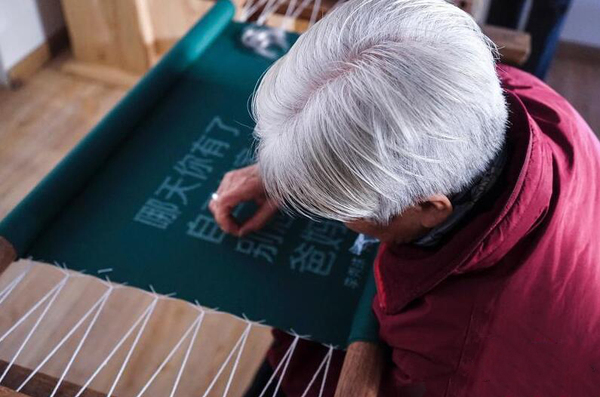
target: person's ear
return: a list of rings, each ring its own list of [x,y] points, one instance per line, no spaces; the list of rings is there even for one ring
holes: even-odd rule
[[[432,228],[444,222],[453,212],[453,208],[451,203],[447,196],[439,194],[429,197],[420,203],[420,222],[423,227]]]

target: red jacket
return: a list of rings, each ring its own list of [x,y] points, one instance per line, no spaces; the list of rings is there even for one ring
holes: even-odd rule
[[[416,395],[454,397],[575,397],[600,396],[600,239],[597,230],[600,226],[600,143],[586,123],[567,101],[535,77],[511,67],[500,65],[498,69],[510,108],[509,156],[503,175],[497,184],[500,191],[493,201],[484,203],[472,214],[468,224],[454,232],[447,242],[434,251],[426,251],[410,245],[382,245],[375,263],[377,292],[372,306],[379,320],[381,338],[390,348],[390,363],[382,381],[381,396]],[[304,369],[312,356],[323,357],[323,349],[305,342],[297,354],[304,357],[290,367],[283,386],[287,397],[300,396],[314,370]],[[276,332],[278,339],[269,356],[274,362],[290,339]],[[327,395],[332,395],[342,357],[337,357],[330,375],[335,380],[328,382]]]

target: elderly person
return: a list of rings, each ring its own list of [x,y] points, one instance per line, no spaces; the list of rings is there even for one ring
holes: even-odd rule
[[[290,209],[306,216],[339,220],[351,229],[382,240],[374,266],[377,290],[373,305],[389,355],[380,390],[381,396],[597,396],[600,391],[600,195],[600,144],[586,123],[564,98],[533,76],[505,65],[495,65],[495,49],[468,14],[441,0],[352,0],[333,11],[298,39],[290,51],[267,71],[253,99],[258,144],[256,165],[227,173],[210,208],[219,224],[226,231],[240,236],[259,229],[278,208]],[[284,396],[299,396],[313,372],[304,369],[317,348],[306,342],[298,352],[283,383]],[[240,225],[230,213],[238,203],[252,199],[260,205],[255,217]],[[289,342],[282,333],[275,332],[277,339],[269,355],[273,364]],[[325,394],[331,395],[335,384],[332,380]]]

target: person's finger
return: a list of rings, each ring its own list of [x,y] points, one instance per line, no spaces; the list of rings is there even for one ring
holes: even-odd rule
[[[227,211],[217,211],[214,216],[215,220],[222,230],[229,234],[238,235],[240,230],[239,226],[235,221],[232,215]]]
[[[209,211],[213,214],[213,218],[215,214],[217,209],[217,203],[215,199],[209,201],[208,206]]]
[[[212,213],[215,219],[216,223],[220,226],[222,230],[228,233],[237,235],[239,232],[239,226],[231,214],[231,208],[221,205],[218,201],[212,200],[209,204],[209,209]]]
[[[255,214],[242,225],[239,230],[239,235],[243,236],[260,229],[265,226],[268,221],[274,216],[277,211],[277,207],[273,205],[269,202],[265,202],[261,207],[259,207]]]
[[[230,173],[226,173],[219,184],[216,193],[220,195],[221,194],[226,191],[229,190],[231,183],[232,178]]]
[[[264,194],[263,190],[257,190],[255,186],[241,184],[236,186],[231,186],[227,189],[224,189],[220,192],[218,192],[218,202],[220,206],[225,206],[231,209],[235,208],[239,204],[243,202],[252,200],[257,201],[263,198]]]

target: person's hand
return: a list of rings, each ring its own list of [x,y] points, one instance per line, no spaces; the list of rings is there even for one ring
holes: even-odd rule
[[[272,217],[277,211],[277,207],[267,198],[257,165],[253,165],[226,173],[220,184],[216,194],[209,204],[209,208],[215,218],[216,222],[224,231],[238,236],[242,236],[262,228]],[[232,214],[232,212],[237,205],[247,201],[253,201],[257,204],[258,208],[255,214],[242,225],[237,222]]]

